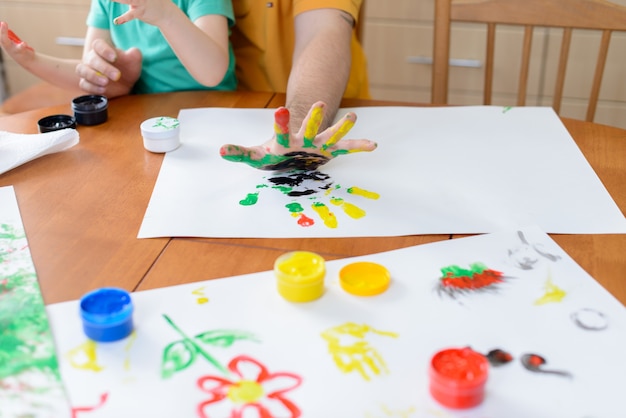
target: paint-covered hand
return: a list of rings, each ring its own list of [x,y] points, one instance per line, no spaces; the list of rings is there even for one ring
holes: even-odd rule
[[[28,61],[33,59],[35,55],[33,48],[19,38],[14,32],[10,30],[6,22],[0,22],[0,45],[5,52],[18,63],[21,65],[25,65]]]
[[[299,131],[296,135],[291,135],[289,131],[290,112],[284,107],[279,107],[275,113],[274,136],[264,144],[250,147],[229,144],[221,146],[220,153],[223,158],[229,161],[246,163],[252,167],[264,170],[286,170],[290,169],[313,170],[338,156],[345,154],[364,151],[373,151],[378,146],[375,142],[364,139],[342,139],[350,130],[356,121],[356,114],[352,112],[347,113],[337,123],[320,133],[318,131],[323,119],[325,106],[324,102],[317,102],[312,106]]]

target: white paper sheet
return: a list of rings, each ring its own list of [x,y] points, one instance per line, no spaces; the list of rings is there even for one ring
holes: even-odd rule
[[[422,108],[412,107],[370,107],[354,108],[359,120],[347,137],[373,139],[380,145],[374,152],[340,156],[319,169],[329,179],[305,183],[300,187],[316,190],[315,194],[291,197],[273,187],[272,178],[280,174],[256,170],[243,164],[224,161],[219,154],[219,147],[226,143],[257,145],[268,139],[273,122],[273,109],[224,109],[218,108],[184,109],[180,113],[182,147],[166,155],[139,233],[139,238],[167,236],[234,237],[323,237],[386,236],[447,233],[486,233],[535,223],[548,233],[626,233],[626,220],[552,109],[528,107],[510,108],[477,106],[473,107]],[[249,195],[257,199],[256,204],[241,205]],[[360,212],[361,217],[350,217],[350,210]],[[365,197],[366,192],[375,193],[379,198]],[[302,211],[296,213],[291,205],[299,206]],[[328,212],[315,212],[314,205]],[[342,116],[348,109],[342,109],[338,115]],[[348,193],[360,189],[362,194]],[[333,226],[326,219],[337,222]]]
[[[61,372],[74,405],[99,405],[88,417],[226,417],[246,403],[232,403],[233,395],[218,400],[198,382],[215,377],[237,382],[236,376],[219,371],[235,359],[249,358],[267,367],[265,392],[248,391],[248,401],[256,400],[271,409],[275,418],[292,417],[277,399],[268,399],[270,393],[284,388],[283,398],[295,405],[303,417],[448,417],[479,418],[578,417],[615,418],[623,408],[623,377],[626,373],[626,310],[545,234],[537,228],[526,228],[522,232],[508,231],[422,245],[389,252],[328,262],[324,295],[316,301],[300,304],[285,301],[277,292],[272,271],[133,293],[135,333],[120,342],[89,345],[82,331],[76,301],[47,306],[61,358]],[[468,346],[481,353],[499,348],[513,355],[511,363],[490,368],[485,400],[480,407],[455,412],[439,405],[429,394],[427,367],[432,356],[441,349]],[[358,297],[344,292],[337,282],[340,268],[355,261],[377,262],[389,270],[393,281],[387,291],[376,297]],[[445,267],[468,268],[475,263],[501,273],[502,282],[472,291],[441,287]],[[546,369],[568,372],[570,377],[528,371],[522,366],[521,357],[529,353],[544,356]],[[356,367],[340,369],[331,355],[345,347],[343,361]],[[302,380],[292,388],[294,376]],[[175,372],[172,359],[178,360]],[[200,407],[212,398],[215,402]]]

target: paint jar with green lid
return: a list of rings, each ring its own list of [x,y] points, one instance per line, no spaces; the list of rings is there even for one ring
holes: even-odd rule
[[[277,281],[277,289],[280,295],[287,300],[293,302],[309,302],[320,298],[324,292],[325,262],[323,258],[317,254],[306,251],[294,251],[282,255],[277,258],[274,264],[274,271]]]

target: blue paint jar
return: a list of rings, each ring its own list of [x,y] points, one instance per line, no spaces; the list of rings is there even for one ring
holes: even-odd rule
[[[83,329],[88,338],[97,342],[108,342],[120,340],[128,336],[133,330],[133,321],[132,317],[133,309],[133,304],[131,298],[130,293],[122,289],[116,288],[101,288],[88,293],[81,298],[80,303],[80,313],[83,324]]]

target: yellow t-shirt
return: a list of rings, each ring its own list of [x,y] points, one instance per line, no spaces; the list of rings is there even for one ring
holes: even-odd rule
[[[236,58],[236,72],[239,84],[242,89],[258,91],[285,92],[291,67],[294,44],[294,17],[298,14],[306,11],[323,8],[336,8],[350,13],[356,21],[363,0],[233,0],[235,23],[231,37]],[[349,98],[370,98],[367,74],[366,59],[362,48],[357,39],[355,29],[352,36],[352,62],[350,78],[343,97]]]

